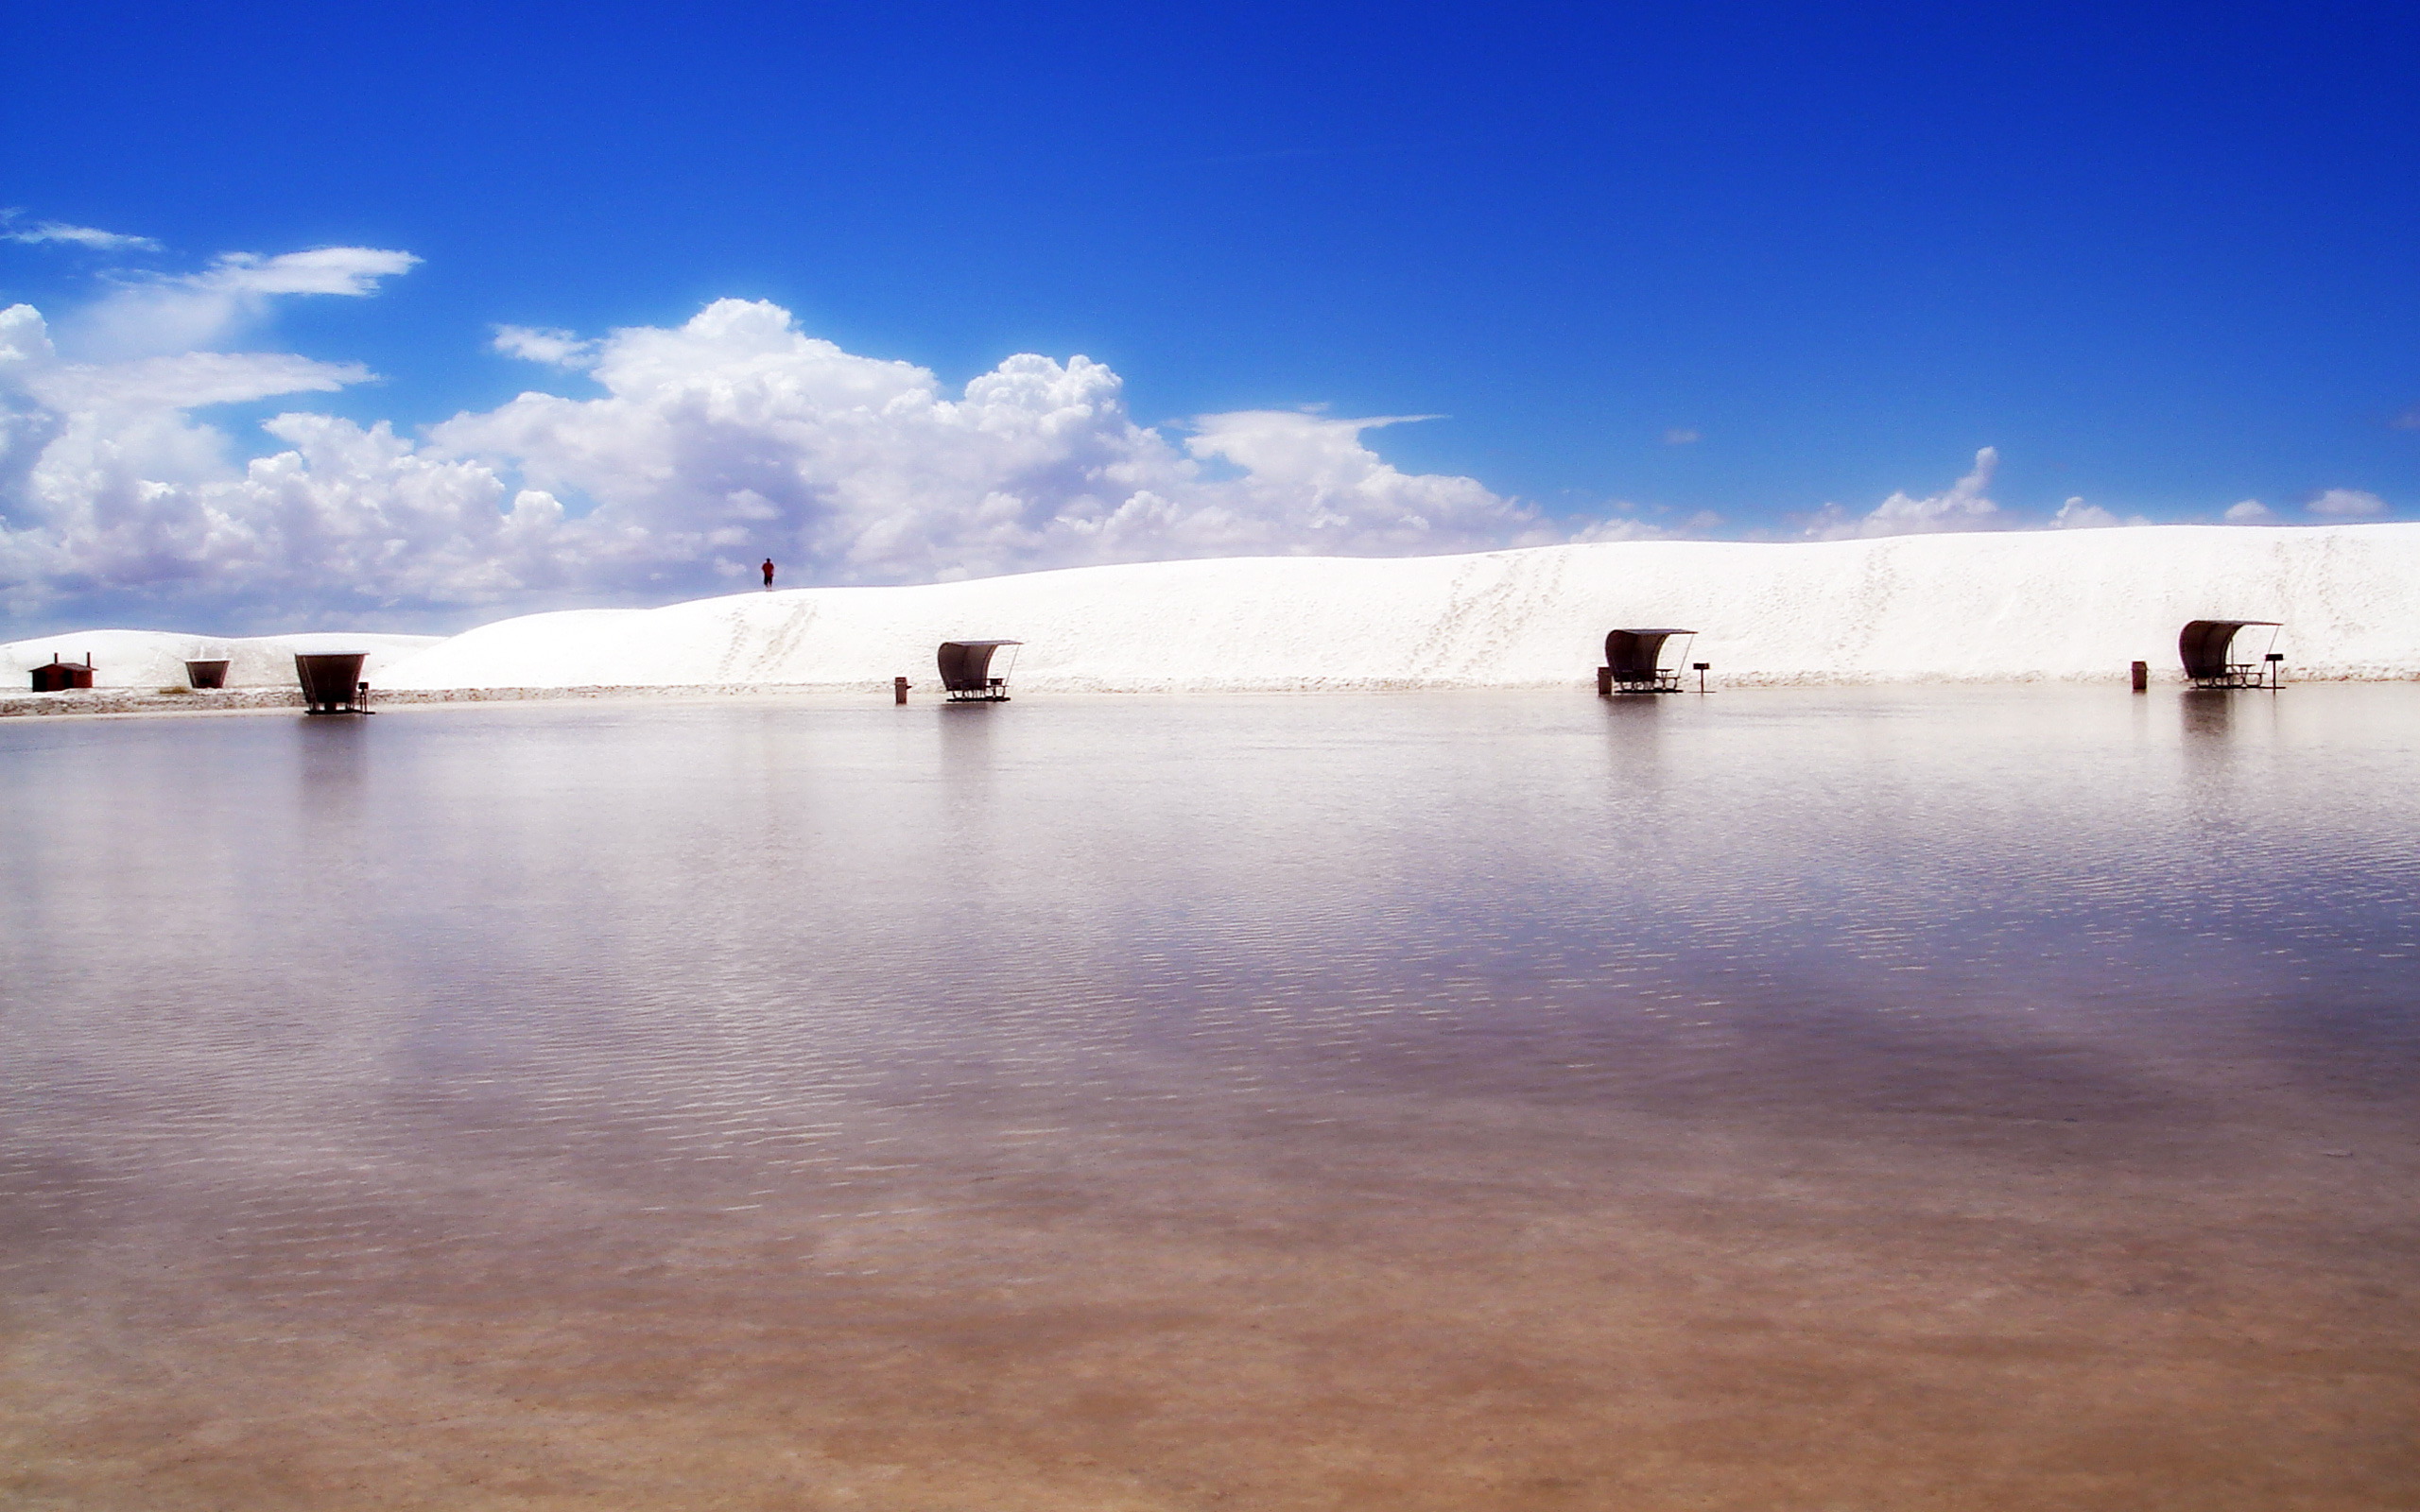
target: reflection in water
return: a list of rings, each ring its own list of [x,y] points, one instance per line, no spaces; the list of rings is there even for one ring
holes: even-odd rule
[[[2244,695],[2239,691],[2192,689],[2181,694],[2178,700],[2183,729],[2188,740],[2204,739],[2223,741],[2232,730],[2237,699]]]
[[[342,845],[360,816],[372,743],[367,732],[368,718],[357,715],[306,717],[295,727],[295,794],[297,821],[316,845]],[[216,792],[199,796],[206,801],[224,801],[226,794]]]
[[[2413,1486],[2414,927],[2413,689],[2303,687],[2248,703],[2048,689],[1778,692],[1609,701],[1561,694],[1025,700],[972,710],[826,701],[400,710],[359,720],[25,721],[0,730],[0,781],[35,794],[0,857],[12,915],[0,982],[0,1486],[26,1505],[1305,1507],[2397,1505]]]
[[[1663,761],[1664,708],[1669,696],[1625,695],[1600,699],[1605,717],[1609,759],[1607,779],[1646,810],[1667,801],[1665,765]]]
[[[937,738],[936,776],[950,824],[961,832],[961,838],[971,838],[970,832],[988,833],[989,809],[997,788],[994,733],[999,720],[1019,717],[1025,713],[995,702],[939,703],[916,716],[932,718]]]

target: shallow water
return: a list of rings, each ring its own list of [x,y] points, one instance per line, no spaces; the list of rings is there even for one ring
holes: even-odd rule
[[[285,716],[14,723],[2,729],[0,1011],[0,1503],[35,1508],[2387,1508],[2420,1504],[2420,688],[2392,684],[2212,696],[2067,688],[1768,691],[1613,702],[1563,693],[1044,699],[970,709],[807,700],[399,709],[364,722]]]

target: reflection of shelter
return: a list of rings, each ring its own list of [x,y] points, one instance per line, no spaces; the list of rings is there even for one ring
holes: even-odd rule
[[[2231,661],[2237,632],[2249,627],[2270,628],[2269,644],[2273,646],[2280,622],[2250,621],[2195,620],[2187,624],[2180,634],[2179,648],[2186,675],[2194,687],[2206,689],[2253,688],[2263,686],[2264,667],[2261,662]],[[2280,660],[2272,654],[2266,658],[2268,667],[2275,667]]]
[[[1006,669],[997,677],[991,672],[994,653],[1001,647],[1019,647],[1023,643],[1013,640],[970,640],[942,642],[938,650],[938,667],[949,702],[1008,701]],[[1013,665],[1014,654],[1012,650],[1009,664]]]
[[[31,692],[50,692],[91,689],[94,685],[94,669],[89,652],[81,664],[65,662],[55,653],[52,664],[35,666],[31,670]]]
[[[308,714],[366,713],[368,685],[358,679],[366,655],[362,653],[337,653],[308,655],[295,654],[296,670]]]
[[[2189,693],[2180,698],[2181,727],[2186,735],[2198,739],[2221,738],[2231,733],[2237,700],[2204,697]]]
[[[184,664],[187,671],[189,685],[196,690],[223,689],[230,663],[228,660],[187,660]]]
[[[1696,631],[1677,628],[1631,628],[1610,630],[1605,641],[1605,665],[1599,671],[1599,691],[1603,693],[1668,693],[1681,691],[1681,667]],[[1676,636],[1682,638],[1682,645],[1666,667],[1663,654],[1668,642]]]

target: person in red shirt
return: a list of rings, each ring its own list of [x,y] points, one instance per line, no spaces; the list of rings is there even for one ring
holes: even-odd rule
[[[763,561],[761,568],[764,587],[769,591],[773,583],[775,573],[775,564],[769,557]]]

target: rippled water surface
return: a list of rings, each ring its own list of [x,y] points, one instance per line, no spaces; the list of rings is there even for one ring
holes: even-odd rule
[[[2420,1503],[2420,687],[2307,687],[2232,696],[2063,689],[1753,692],[1611,703],[1567,693],[1032,699],[960,710],[831,700],[395,709],[365,722],[259,716],[8,722],[1,732],[0,1504],[31,1508],[2407,1508]]]

